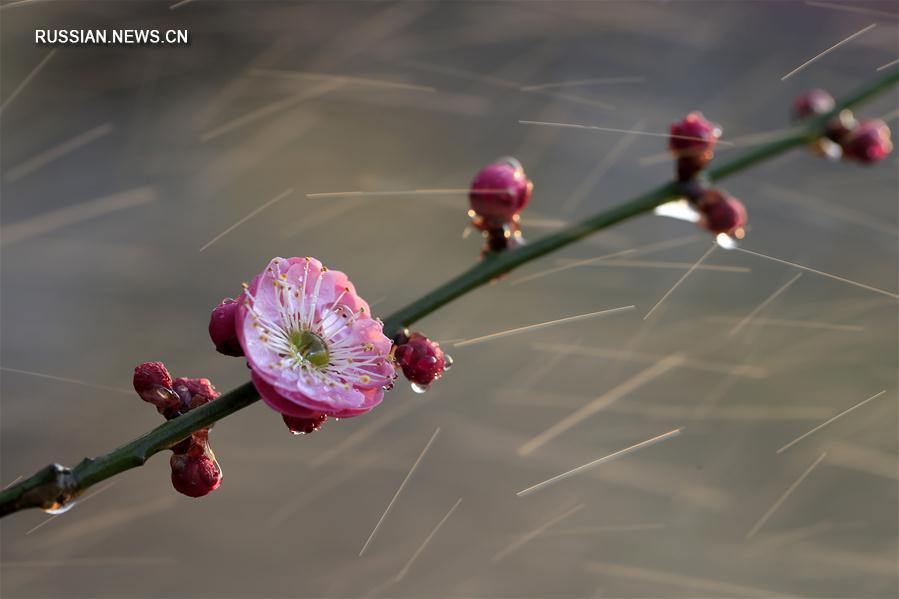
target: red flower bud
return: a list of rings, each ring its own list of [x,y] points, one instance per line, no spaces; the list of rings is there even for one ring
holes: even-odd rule
[[[173,388],[178,395],[181,396],[187,410],[196,408],[219,397],[220,394],[217,392],[209,379],[203,378],[191,378],[179,377],[173,381]]]
[[[134,387],[142,399],[156,405],[158,411],[167,419],[171,420],[192,409],[214,400],[220,395],[208,379],[181,377],[173,380],[169,372],[161,362],[146,362],[135,368],[133,381]],[[172,470],[171,480],[175,490],[192,497],[200,497],[216,489],[221,484],[222,472],[209,445],[209,427],[196,431],[170,448],[174,452],[170,462]]]
[[[812,89],[797,97],[794,101],[791,110],[791,115],[794,121],[800,121],[806,118],[825,114],[833,110],[835,106],[834,98],[826,91],[819,89]]]
[[[729,235],[735,233],[747,223],[747,211],[741,202],[725,192],[715,189],[709,189],[703,195],[697,204],[697,208],[701,216],[700,224],[705,228],[714,233],[725,233]]]
[[[157,410],[167,418],[173,418],[181,408],[181,399],[172,389],[173,381],[171,376],[162,362],[146,362],[136,366],[133,377],[133,384],[134,388],[142,399],[156,406]]]
[[[173,486],[178,492],[191,497],[201,497],[208,494],[220,486],[222,479],[222,471],[208,447],[197,456],[190,451],[184,454],[173,454],[170,461],[172,471],[171,478]]]
[[[886,123],[879,119],[869,119],[861,122],[844,140],[842,144],[845,158],[853,159],[863,163],[872,163],[877,162],[889,155],[893,147],[890,137],[890,130]]]
[[[133,379],[133,384],[136,391],[140,394],[144,391],[155,386],[161,386],[171,388],[173,381],[171,376],[164,364],[158,361],[142,363],[135,368]]]
[[[673,123],[670,128],[669,149],[678,157],[691,157],[704,158],[706,162],[711,159],[713,150],[722,132],[720,126],[707,120],[699,111],[690,112],[683,120]]]
[[[424,390],[435,380],[440,378],[451,361],[444,353],[438,343],[432,341],[418,332],[411,334],[405,343],[396,347],[394,357],[397,364],[401,367],[406,378],[413,383],[413,388]]]
[[[230,298],[226,298],[212,311],[208,328],[210,336],[218,352],[230,356],[239,357],[245,355],[240,344],[236,332],[235,315],[239,306],[239,302]]]
[[[477,173],[471,184],[469,196],[473,217],[480,217],[476,222],[476,227],[484,229],[500,228],[508,223],[528,204],[533,188],[533,183],[528,180],[522,167],[517,160],[509,158],[500,160],[485,167]]]

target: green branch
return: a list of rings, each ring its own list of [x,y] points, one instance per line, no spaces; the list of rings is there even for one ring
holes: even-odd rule
[[[167,422],[112,452],[94,459],[86,459],[70,470],[57,465],[47,466],[29,478],[19,481],[0,492],[0,517],[27,508],[47,508],[70,501],[92,485],[129,469],[140,466],[153,455],[171,447],[194,432],[254,403],[259,397],[252,383],[248,382],[209,403]],[[514,250],[490,256],[456,277],[386,318],[385,331],[389,335],[417,321],[464,294],[520,266],[615,224],[647,212],[680,195],[677,183],[671,182]],[[810,120],[775,140],[757,147],[722,163],[707,173],[710,180],[717,181],[747,169],[796,147],[806,145],[820,136],[826,122],[840,110],[853,107],[884,91],[899,82],[899,71],[895,71],[862,87],[854,94],[840,101],[832,113]]]

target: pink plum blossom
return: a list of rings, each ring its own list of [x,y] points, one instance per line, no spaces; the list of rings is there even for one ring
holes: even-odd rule
[[[316,258],[276,258],[245,288],[235,320],[238,338],[252,372],[252,379],[263,400],[272,408],[283,415],[296,418],[317,419],[322,415],[344,418],[366,413],[381,402],[385,388],[389,388],[396,375],[389,356],[392,343],[383,333],[383,322],[371,317],[368,304],[356,294],[355,288],[344,273],[327,269]]]

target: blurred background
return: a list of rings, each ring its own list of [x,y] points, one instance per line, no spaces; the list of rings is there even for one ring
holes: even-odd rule
[[[56,460],[68,464],[101,454],[161,423],[158,414],[129,390],[133,366],[162,359],[176,376],[207,376],[224,392],[248,379],[242,362],[215,353],[206,332],[209,311],[276,256],[311,255],[348,274],[382,317],[475,263],[481,246],[476,235],[463,239],[468,183],[479,168],[502,154],[520,158],[536,189],[524,219],[524,235],[533,239],[668,180],[673,169],[662,137],[522,125],[520,119],[665,133],[670,122],[697,108],[724,127],[720,161],[787,126],[790,101],[811,86],[843,96],[899,56],[897,2],[651,1],[535,2],[32,1],[0,5],[2,109],[2,320],[2,485]],[[96,493],[62,516],[27,511],[2,520],[3,597],[675,597],[776,596],[885,598],[897,595],[897,314],[895,298],[806,272],[764,307],[763,302],[802,271],[741,252],[715,251],[644,322],[643,317],[707,249],[711,239],[689,223],[645,215],[545,258],[440,310],[414,327],[443,343],[457,365],[424,396],[400,383],[377,410],[301,438],[289,435],[279,416],[260,402],[217,424],[210,438],[225,475],[221,489],[198,501],[176,494],[169,482],[168,452],[88,492]],[[895,293],[897,289],[897,163],[894,155],[871,169],[794,151],[722,184],[748,206],[751,229],[742,247]],[[190,47],[35,47],[34,28],[188,28]],[[523,497],[516,491],[679,426],[683,434]],[[635,310],[453,349],[454,340],[633,303]],[[527,453],[524,445],[592,401],[618,389],[621,398]],[[633,248],[640,252],[520,282],[514,280],[568,262]],[[859,116],[896,118],[897,94],[891,91],[856,111]],[[883,389],[887,392],[777,455],[777,448]],[[360,549],[436,429],[440,429],[361,558]],[[443,194],[306,197],[321,192],[447,189]],[[872,22],[877,26],[785,80],[782,75]],[[762,306],[734,336],[735,325]],[[680,351],[681,365],[661,361]]]

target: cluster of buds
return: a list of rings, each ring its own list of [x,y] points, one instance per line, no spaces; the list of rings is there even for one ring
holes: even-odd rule
[[[744,227],[747,221],[747,213],[743,203],[723,190],[708,187],[700,173],[713,158],[715,146],[723,131],[720,126],[707,120],[700,112],[693,111],[681,120],[672,124],[670,128],[669,148],[677,161],[677,177],[693,218],[702,227],[719,236],[742,238],[745,234]]]
[[[135,367],[133,382],[134,388],[142,399],[154,405],[160,414],[168,420],[176,418],[189,411],[216,399],[220,395],[207,378],[173,378],[161,362],[147,362]],[[191,436],[172,446],[173,455],[170,461],[172,472],[171,478],[173,486],[178,492],[191,497],[201,497],[219,488],[222,478],[222,471],[209,445],[209,428],[194,431]]]
[[[405,329],[394,337],[393,357],[396,365],[410,382],[414,391],[424,393],[434,381],[438,379],[451,367],[453,362],[451,357],[443,352],[438,343],[417,332],[410,332]]]
[[[882,119],[866,119],[858,121],[850,110],[842,109],[825,124],[824,134],[813,143],[816,152],[834,160],[842,158],[868,164],[880,161],[892,152],[891,131]],[[813,117],[821,117],[835,110],[835,101],[829,93],[820,89],[813,89],[798,97],[794,102],[792,108],[792,119],[796,122]]]
[[[484,255],[514,248],[524,243],[519,224],[520,214],[529,201],[534,185],[526,176],[521,164],[514,158],[506,157],[486,166],[478,172],[472,181],[469,194],[470,206],[469,214],[472,226],[481,232],[485,240]]]

